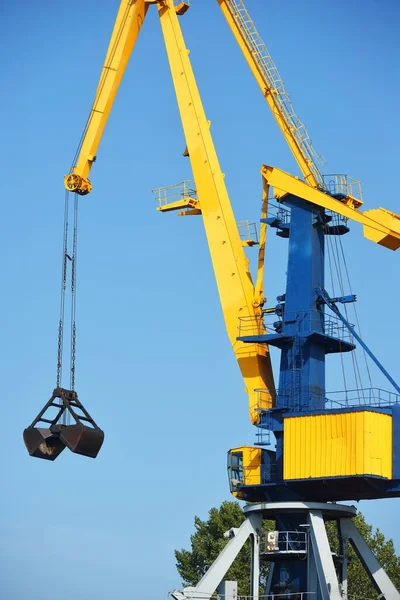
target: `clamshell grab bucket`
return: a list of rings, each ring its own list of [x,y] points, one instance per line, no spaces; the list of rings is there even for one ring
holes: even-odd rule
[[[31,456],[48,460],[54,461],[66,446],[74,453],[93,458],[96,457],[104,441],[104,433],[97,425],[79,400],[76,392],[56,387],[50,399],[29,427],[25,429],[23,435],[26,448]],[[45,413],[56,407],[56,414],[53,419],[45,418]],[[74,424],[67,424],[65,416],[69,414],[74,420]],[[42,423],[48,424],[48,428],[36,427]]]

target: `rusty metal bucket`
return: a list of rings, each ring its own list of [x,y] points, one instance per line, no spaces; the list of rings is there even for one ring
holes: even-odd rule
[[[24,441],[28,451],[31,456],[48,460],[55,460],[66,446],[74,453],[93,458],[96,457],[104,441],[104,433],[97,425],[79,400],[76,391],[56,388],[49,400],[29,427],[24,430]],[[47,411],[52,409],[56,408],[56,415],[51,419],[44,416]],[[76,423],[69,425],[64,417],[69,414]],[[36,427],[40,423],[48,423],[48,428]]]
[[[30,455],[31,456],[47,460],[54,461],[65,448],[65,444],[61,441],[59,432],[53,432],[48,428],[42,428],[28,427],[23,431],[23,436],[26,447]]]
[[[96,457],[104,441],[104,432],[99,428],[88,427],[79,422],[79,423],[62,428],[60,436],[61,441],[74,453],[93,458]]]

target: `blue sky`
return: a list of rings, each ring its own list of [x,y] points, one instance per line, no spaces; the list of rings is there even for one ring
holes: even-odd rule
[[[95,462],[66,452],[53,464],[28,458],[21,433],[51,394],[55,379],[63,200],[63,176],[68,170],[90,107],[118,4],[96,0],[57,2],[24,0],[16,4],[2,3],[1,31],[3,59],[1,112],[3,187],[1,251],[3,290],[1,297],[3,427],[0,439],[3,468],[0,520],[0,592],[8,600],[51,600],[57,590],[57,600],[118,597],[147,599],[164,598],[168,590],[181,584],[174,566],[173,549],[188,546],[195,514],[206,518],[208,509],[229,498],[225,466],[227,448],[253,441],[243,384],[226,336],[201,220],[157,214],[151,189],[190,177],[189,163],[180,156],[185,146],[156,11],[151,9],[119,92],[92,173],[94,192],[80,201],[77,391],[106,434],[106,442]],[[296,109],[313,138],[315,148],[328,158],[327,172],[344,172],[363,181],[366,206],[382,206],[400,213],[396,196],[398,167],[399,30],[400,10],[396,0],[321,0],[276,2],[248,0],[248,6],[281,72]],[[215,2],[192,0],[192,8],[181,21],[237,219],[258,220],[261,192],[260,165],[266,162],[298,175],[297,168]],[[364,337],[396,378],[398,371],[398,321],[395,317],[400,289],[398,255],[366,241],[357,224],[344,242]],[[359,503],[368,520],[400,544],[398,500]],[[272,302],[283,289],[287,243],[270,234],[265,289]]]

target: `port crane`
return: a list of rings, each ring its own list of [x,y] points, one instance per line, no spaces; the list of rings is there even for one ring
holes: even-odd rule
[[[304,182],[274,167],[262,165],[263,198],[257,278],[254,286],[243,247],[254,244],[251,239],[242,240],[236,223],[178,19],[190,7],[186,1],[175,6],[172,0],[122,0],[90,115],[74,165],[65,178],[66,190],[83,197],[92,190],[89,174],[121,79],[150,4],[155,4],[158,11],[195,183],[195,190],[184,184],[178,200],[170,201],[168,189],[157,188],[160,212],[178,211],[184,215],[201,215],[205,228],[227,330],[249,395],[250,418],[257,429],[275,432],[276,451],[260,446],[233,448],[228,455],[228,469],[232,493],[238,497],[258,503],[246,508],[247,521],[197,586],[194,598],[210,597],[247,538],[252,538],[252,596],[258,599],[259,533],[262,517],[276,518],[278,542],[280,533],[287,532],[291,554],[277,561],[279,542],[267,559],[281,566],[270,570],[269,590],[289,582],[296,593],[307,591],[323,598],[342,598],[346,587],[345,548],[338,579],[323,524],[325,520],[338,520],[343,539],[350,539],[360,553],[375,584],[389,599],[400,597],[354,530],[352,507],[329,503],[335,500],[400,496],[399,461],[396,454],[399,443],[399,396],[355,408],[347,405],[330,411],[325,394],[325,354],[354,351],[354,343],[341,337],[337,323],[331,327],[325,312],[328,307],[353,337],[356,333],[336,305],[355,301],[354,296],[330,297],[324,287],[323,258],[325,236],[346,234],[348,226],[334,222],[334,215],[362,223],[365,237],[394,251],[400,246],[400,220],[398,215],[381,208],[361,212],[362,198],[353,191],[359,187],[343,176],[325,181],[315,164],[311,142],[287,101],[277,73],[268,61],[243,2],[218,0],[225,16],[304,175]],[[273,310],[264,309],[264,255],[267,226],[275,227],[282,237],[289,237],[288,281],[286,290]],[[44,419],[45,407],[27,433],[37,436],[29,449],[32,455],[52,454],[52,447],[61,444],[78,451],[68,439],[68,424],[59,425],[60,414],[52,421]],[[71,390],[54,394],[49,402],[73,413],[80,436],[90,441],[90,435],[99,429],[87,413],[76,417],[77,398],[68,396]],[[307,561],[289,535],[291,529],[298,533],[305,519],[310,532],[305,538]],[[277,346],[281,352],[279,387],[275,388],[268,347]],[[289,220],[267,215],[270,187],[280,205],[290,214]],[[273,313],[278,317],[273,333],[266,327],[264,316]],[[334,449],[328,442],[334,429],[339,442]],[[51,425],[44,435],[36,425],[42,421]],[[360,450],[355,460],[349,451],[351,443]],[[323,458],[317,466],[311,464],[316,452]],[[340,466],[334,461],[340,447]],[[368,348],[374,361],[383,368]],[[85,418],[91,427],[81,424]]]

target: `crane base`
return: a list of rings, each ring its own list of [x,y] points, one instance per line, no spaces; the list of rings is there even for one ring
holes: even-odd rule
[[[232,528],[225,534],[230,540],[219,556],[210,567],[195,588],[190,590],[190,600],[209,600],[222,581],[224,577],[247,540],[251,539],[251,578],[250,582],[251,596],[252,600],[261,600],[259,587],[260,575],[260,561],[266,561],[270,563],[269,573],[265,591],[262,598],[266,600],[270,594],[284,594],[285,598],[305,598],[312,593],[315,600],[344,600],[347,596],[348,543],[352,545],[360,558],[366,571],[380,594],[388,600],[400,600],[400,595],[357,529],[352,520],[356,513],[356,507],[331,503],[305,502],[278,502],[276,503],[263,503],[245,506],[243,510],[246,518],[239,529]],[[340,549],[340,557],[334,555],[330,547],[325,525],[325,521],[336,521],[338,525],[338,534]],[[278,531],[267,532],[267,543],[261,544],[262,521],[268,519],[275,520]],[[282,531],[282,525],[297,522],[297,531]],[[176,591],[170,593],[172,598],[186,600],[186,595]],[[280,535],[284,534],[284,544],[280,540]]]

